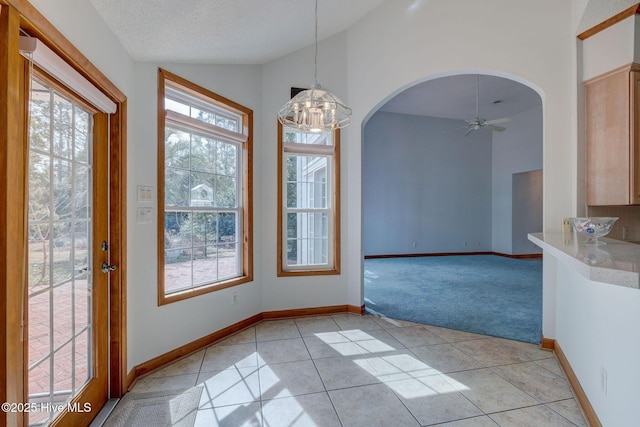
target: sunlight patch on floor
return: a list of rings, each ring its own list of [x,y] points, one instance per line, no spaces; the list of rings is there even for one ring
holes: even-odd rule
[[[381,355],[376,357],[361,357],[353,360],[358,366],[405,398],[416,398],[439,394],[458,392],[469,388],[428,365],[415,357],[405,353]],[[320,333],[314,334],[343,356],[366,355],[393,352],[397,349],[359,329],[352,330]]]

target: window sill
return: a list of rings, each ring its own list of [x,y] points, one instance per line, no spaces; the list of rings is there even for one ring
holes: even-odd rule
[[[194,288],[190,288],[164,295],[161,291],[158,296],[158,306],[166,305],[172,303],[188,299],[194,297],[217,291],[253,281],[253,276],[241,276],[230,279],[226,281],[203,285]]]
[[[296,270],[283,270],[279,269],[277,273],[277,277],[286,277],[293,276],[291,277],[307,276],[330,275],[340,275],[340,270],[336,268],[332,269],[314,270],[306,270],[302,269]]]

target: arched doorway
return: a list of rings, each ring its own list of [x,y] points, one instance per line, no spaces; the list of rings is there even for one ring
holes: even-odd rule
[[[388,98],[367,120],[363,133],[363,246],[365,259],[364,292],[366,310],[400,318],[537,343],[541,333],[541,265],[538,248],[527,240],[527,233],[542,231],[542,103],[540,95],[530,87],[513,79],[474,72],[433,78],[420,82]],[[371,285],[385,273],[383,292],[376,294]],[[450,266],[460,277],[440,272],[452,261],[461,262]],[[456,287],[464,289],[472,294],[457,293]],[[480,286],[486,278],[488,288]],[[498,273],[506,269],[506,278]],[[454,305],[464,314],[456,314]],[[426,310],[427,302],[435,305]]]

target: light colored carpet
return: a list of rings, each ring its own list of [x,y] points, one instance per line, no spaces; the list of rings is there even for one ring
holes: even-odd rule
[[[104,424],[104,427],[192,427],[195,422],[200,398],[203,387],[194,387],[184,391],[178,392],[174,390],[170,391],[147,393],[139,393],[129,392],[122,398]]]

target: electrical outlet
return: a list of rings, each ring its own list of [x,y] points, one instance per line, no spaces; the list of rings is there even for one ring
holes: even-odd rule
[[[600,380],[601,390],[604,395],[607,396],[607,371],[603,368],[605,367],[601,367]]]
[[[562,232],[565,233],[571,233],[572,231],[572,225],[569,219],[567,218],[563,218],[562,223]]]
[[[238,295],[237,293],[233,293],[232,296],[232,304],[237,304],[238,302]]]

